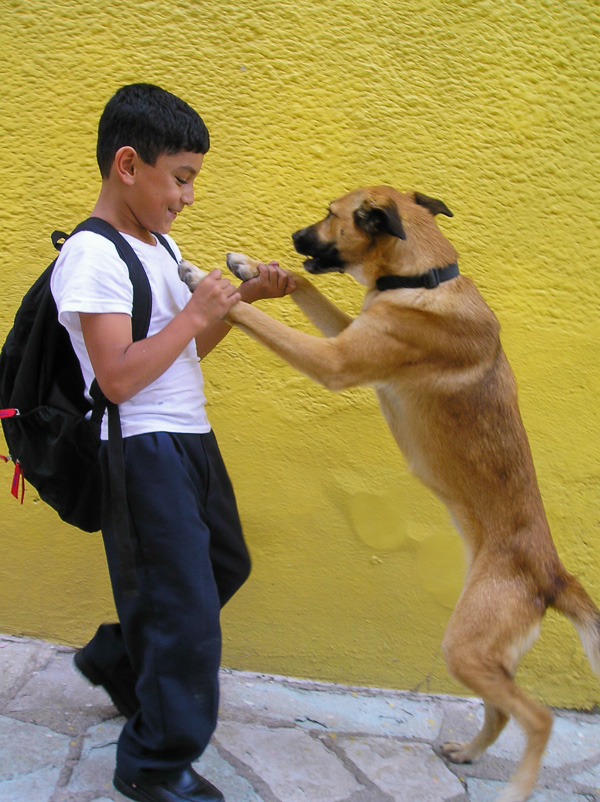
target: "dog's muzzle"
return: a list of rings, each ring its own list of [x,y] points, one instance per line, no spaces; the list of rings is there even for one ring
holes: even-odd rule
[[[291,234],[295,250],[302,255],[309,257],[303,264],[304,268],[311,274],[330,272],[344,272],[344,265],[335,243],[323,243],[318,240],[314,231],[314,227],[308,227]]]

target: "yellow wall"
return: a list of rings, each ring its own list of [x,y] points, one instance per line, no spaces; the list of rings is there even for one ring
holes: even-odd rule
[[[319,218],[329,200],[362,184],[386,183],[443,198],[456,215],[440,224],[461,253],[461,270],[475,279],[502,322],[504,343],[519,381],[522,406],[554,535],[563,558],[600,603],[599,360],[598,356],[600,112],[597,0],[251,0],[190,0],[156,1],[4,0],[0,22],[3,71],[0,99],[1,340],[5,336],[22,293],[53,256],[48,234],[56,227],[69,229],[91,210],[99,185],[94,156],[96,123],[105,102],[121,84],[140,80],[158,83],[188,100],[204,116],[213,137],[194,205],[173,231],[187,257],[209,267],[222,265],[225,250],[240,250],[298,267],[289,233]],[[462,585],[463,545],[440,504],[407,473],[368,388],[334,395],[312,384],[235,331],[205,363],[211,415],[235,484],[254,564],[252,579],[224,613],[226,666],[354,683],[462,693],[447,677],[440,650],[441,634]],[[99,536],[81,534],[64,525],[28,491],[23,508],[9,496],[10,467],[0,467],[0,630],[81,644],[113,612]],[[585,706],[600,703],[600,681],[592,676],[570,624],[550,614],[540,643],[522,665],[521,684],[553,704]],[[348,277],[319,278],[324,289],[348,309],[358,309],[362,292]],[[265,305],[292,325],[305,326],[290,299]]]

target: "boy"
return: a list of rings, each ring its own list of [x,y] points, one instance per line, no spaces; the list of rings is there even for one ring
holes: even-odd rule
[[[261,267],[261,275],[237,288],[214,269],[192,294],[179,279],[175,260],[151,232],[167,235],[176,216],[193,201],[193,185],[209,147],[209,136],[201,117],[179,98],[151,84],[134,84],[121,88],[106,106],[99,123],[97,157],[103,184],[92,215],[110,222],[134,248],[148,275],[152,292],[152,315],[147,338],[132,343],[131,322],[132,288],[126,267],[110,241],[93,232],[81,231],[65,242],[53,274],[52,289],[61,322],[68,330],[89,388],[94,375],[107,398],[120,406],[128,495],[139,591],[133,598],[124,596],[119,587],[119,565],[110,518],[109,497],[103,498],[102,531],[119,624],[102,624],[91,642],[75,655],[76,666],[92,682],[103,686],[127,720],[119,740],[114,785],[126,797],[144,802],[218,802],[224,796],[190,767],[204,750],[216,725],[220,652],[219,610],[247,579],[250,568],[233,492],[206,414],[200,361],[230,330],[222,318],[237,301],[281,296],[295,289],[292,280],[275,265]],[[105,483],[108,469],[107,431],[104,420],[100,455]],[[166,239],[177,258],[182,258],[172,238]]]

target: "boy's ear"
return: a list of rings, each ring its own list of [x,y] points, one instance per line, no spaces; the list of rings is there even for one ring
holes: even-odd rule
[[[129,146],[123,146],[115,154],[113,165],[116,173],[124,184],[131,185],[134,181],[139,161],[139,157],[136,150]]]

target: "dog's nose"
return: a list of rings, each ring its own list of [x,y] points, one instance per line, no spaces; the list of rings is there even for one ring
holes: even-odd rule
[[[298,252],[306,254],[310,251],[312,239],[310,235],[310,227],[306,227],[293,233],[292,236],[293,245]]]

